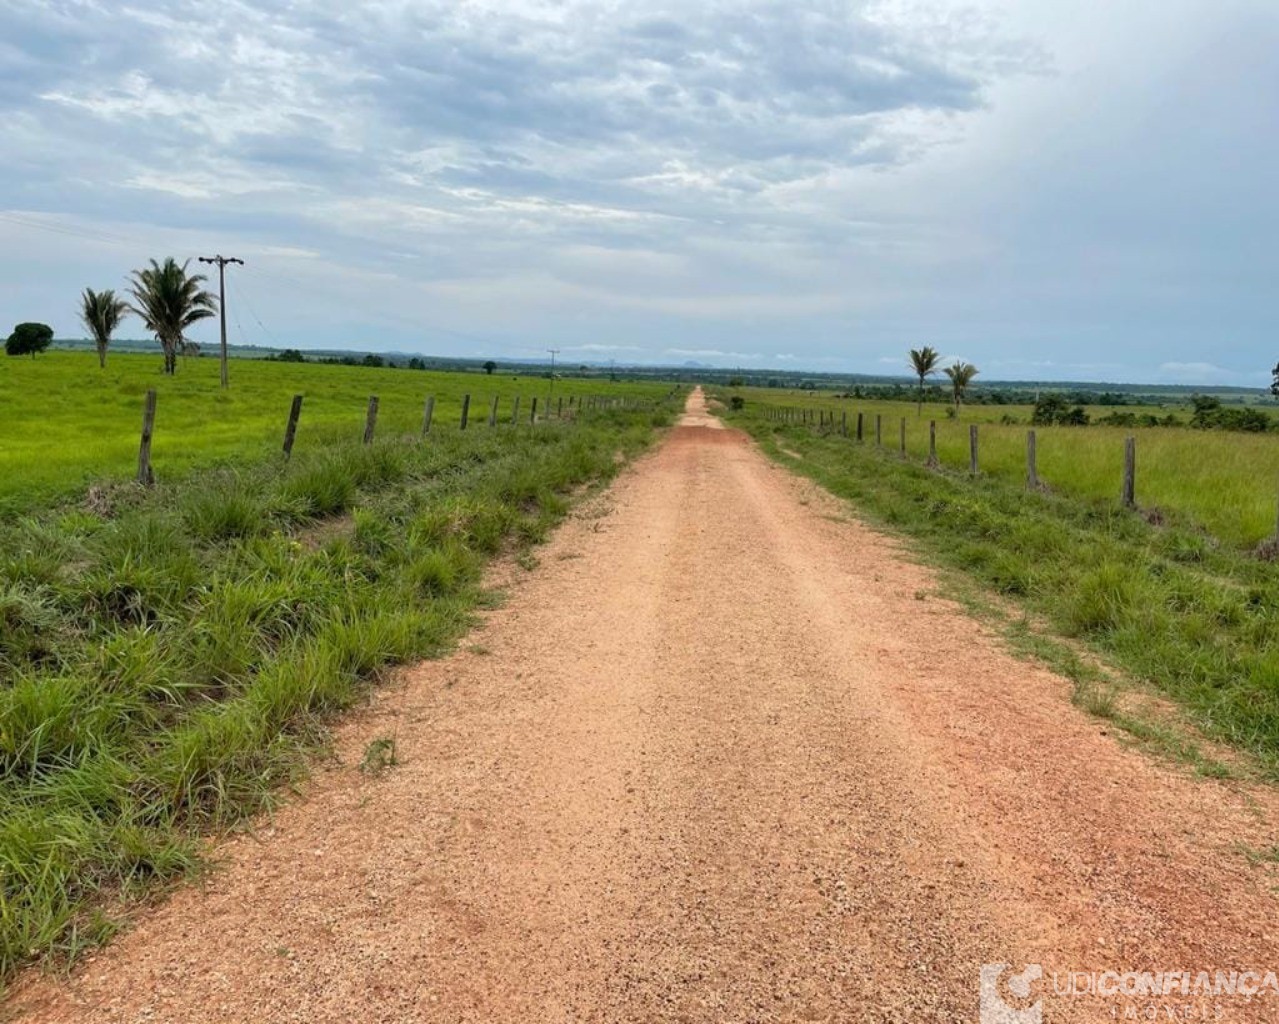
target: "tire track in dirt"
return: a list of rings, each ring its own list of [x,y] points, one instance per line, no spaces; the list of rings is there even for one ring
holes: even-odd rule
[[[471,641],[484,646],[416,667],[338,730],[338,760],[260,832],[224,844],[225,869],[140,917],[136,928],[63,981],[29,976],[10,994],[9,1013],[19,1021],[514,1021],[977,1021],[980,964],[1041,962],[1046,970],[1279,969],[1272,867],[1251,865],[1236,849],[1279,842],[1274,793],[1192,778],[1121,747],[1102,724],[1071,707],[1064,680],[1009,657],[988,632],[930,591],[933,578],[884,537],[845,519],[846,507],[768,462],[743,435],[721,429],[695,393],[682,425],[539,550],[540,569],[510,576],[510,603],[488,616]],[[1121,1001],[1053,998],[1040,982],[1046,1021],[1109,1021]],[[355,769],[368,740],[395,734],[402,764],[374,780]],[[1219,1001],[1220,1020],[1279,1020],[1277,1000]]]

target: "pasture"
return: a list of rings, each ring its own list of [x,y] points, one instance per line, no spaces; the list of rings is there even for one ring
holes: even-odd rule
[[[485,424],[492,396],[500,396],[502,416],[509,421],[513,399],[519,394],[526,416],[534,396],[544,403],[553,383],[544,377],[431,372],[399,369],[231,360],[231,389],[220,391],[216,357],[181,359],[175,377],[162,376],[160,355],[113,353],[102,371],[93,353],[52,351],[36,358],[0,358],[0,514],[73,494],[95,480],[131,477],[136,467],[144,397],[148,388],[158,391],[158,408],[152,460],[161,481],[216,462],[254,462],[279,453],[292,395],[305,395],[295,450],[299,452],[362,436],[368,396],[379,396],[378,437],[420,434],[426,397],[436,396],[434,420],[439,428],[456,429],[463,394],[472,394],[472,424]],[[555,380],[555,396],[601,395],[660,398],[670,389],[668,385],[589,379]]]
[[[1176,427],[1120,427],[1092,425],[1086,427],[1036,426],[1038,478],[1052,491],[1090,501],[1117,501],[1121,492],[1125,437],[1137,438],[1136,498],[1138,506],[1153,515],[1177,518],[1198,526],[1227,545],[1248,549],[1275,535],[1279,490],[1279,434],[1257,434]],[[838,398],[831,394],[744,388],[731,391],[745,397],[748,412],[764,406],[806,408],[837,418],[847,415],[852,433],[858,412],[863,413],[866,442],[874,443],[875,416],[882,416],[883,446],[897,451],[901,419],[905,418],[908,456],[921,462],[928,457],[928,421],[936,421],[938,457],[943,467],[966,472],[969,464],[969,425],[979,423],[979,454],[981,475],[1015,483],[1026,479],[1026,435],[1031,426],[1030,406],[965,406],[957,420],[947,417],[947,406],[925,404],[920,416],[914,403]],[[1121,411],[1173,413],[1188,421],[1190,412],[1183,407],[1130,407],[1119,407]],[[1094,421],[1116,409],[1096,406],[1087,409]],[[1004,416],[1018,420],[1013,425],[999,422]]]

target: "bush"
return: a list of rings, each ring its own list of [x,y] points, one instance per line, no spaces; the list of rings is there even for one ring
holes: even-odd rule
[[[730,400],[730,408],[734,411],[739,411],[743,409],[745,404],[745,401],[743,397],[739,395],[733,395]]]
[[[1194,409],[1190,424],[1193,428],[1204,429],[1219,429],[1249,432],[1265,432],[1271,429],[1271,421],[1268,415],[1259,409],[1251,408],[1224,408],[1220,399],[1210,396],[1194,396],[1192,400]]]
[[[5,351],[10,356],[34,355],[47,349],[53,340],[53,331],[48,325],[34,322],[18,323],[5,343]]]
[[[1089,422],[1089,416],[1081,405],[1071,406],[1063,395],[1052,393],[1041,396],[1036,400],[1031,421],[1035,426],[1058,425],[1087,426]]]

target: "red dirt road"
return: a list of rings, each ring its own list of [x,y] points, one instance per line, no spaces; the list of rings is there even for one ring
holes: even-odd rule
[[[306,793],[258,833],[223,846],[224,868],[141,917],[136,927],[65,980],[29,976],[9,994],[10,1015],[23,1022],[520,1022],[978,1021],[980,965],[1041,963],[1045,975],[1016,1006],[1041,1005],[1045,1021],[1107,1021],[1174,1005],[1184,1015],[1137,1019],[1279,1021],[1279,996],[1076,998],[1053,994],[1052,971],[1279,970],[1274,868],[1239,853],[1279,843],[1279,804],[1272,791],[1194,778],[1123,747],[1104,724],[1070,706],[1064,680],[1010,657],[987,631],[933,593],[934,579],[888,539],[847,518],[847,508],[767,461],[744,436],[718,428],[694,395],[684,424],[541,548],[536,571],[510,570],[510,598],[453,657],[419,666],[338,731],[339,768],[319,771]],[[401,765],[370,779],[356,768],[368,740],[395,734]]]

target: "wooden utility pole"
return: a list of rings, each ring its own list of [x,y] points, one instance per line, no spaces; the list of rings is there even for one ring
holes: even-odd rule
[[[227,343],[225,284],[225,268],[227,264],[237,264],[243,266],[243,260],[232,257],[224,257],[219,254],[212,257],[199,257],[199,262],[209,264],[216,264],[219,272],[220,351],[220,377],[221,387],[225,389],[229,387]]]

